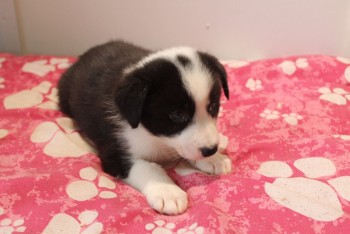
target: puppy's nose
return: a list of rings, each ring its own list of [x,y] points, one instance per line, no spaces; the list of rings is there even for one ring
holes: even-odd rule
[[[218,149],[218,147],[219,146],[215,145],[211,147],[206,147],[200,148],[201,154],[202,152],[203,157],[208,157],[216,153]]]

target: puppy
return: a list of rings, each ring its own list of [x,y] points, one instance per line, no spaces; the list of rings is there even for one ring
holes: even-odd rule
[[[216,125],[220,104],[221,88],[228,100],[229,96],[226,72],[216,58],[211,55],[186,47],[171,48],[154,52],[122,41],[114,41],[94,47],[81,56],[62,76],[59,82],[59,101],[62,112],[74,119],[83,134],[92,141],[98,152],[104,171],[111,175],[122,179],[145,195],[150,206],[157,211],[166,214],[174,215],[184,212],[188,206],[187,194],[173,182],[159,163],[169,160],[185,159],[195,167],[209,174],[222,174],[231,172],[231,162],[228,157],[218,153],[219,135]]]

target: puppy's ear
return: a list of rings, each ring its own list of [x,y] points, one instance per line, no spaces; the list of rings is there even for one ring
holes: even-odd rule
[[[198,52],[200,58],[202,63],[206,66],[213,75],[218,77],[220,81],[225,95],[228,100],[229,98],[229,90],[227,82],[227,74],[222,64],[213,56],[209,54],[201,52]]]
[[[135,74],[130,74],[124,77],[124,82],[116,91],[115,100],[116,104],[120,111],[122,115],[128,122],[132,128],[137,128],[141,120],[142,111],[143,111],[144,102],[148,92],[148,87],[145,81],[143,80]]]

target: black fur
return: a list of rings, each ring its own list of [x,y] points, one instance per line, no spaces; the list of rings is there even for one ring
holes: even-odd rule
[[[151,133],[158,136],[171,136],[180,132],[190,124],[195,111],[195,104],[183,86],[180,71],[172,62],[164,59],[155,59],[129,72],[123,72],[126,68],[136,64],[143,58],[151,53],[151,51],[120,41],[113,41],[93,48],[83,54],[75,64],[64,73],[59,82],[59,101],[61,110],[75,120],[82,133],[86,135],[96,146],[104,170],[111,175],[126,178],[132,165],[127,144],[123,138],[117,134],[123,127],[119,124],[124,124],[125,119],[132,128],[137,128],[140,123]],[[213,56],[203,53],[198,53],[205,67],[214,75],[214,84],[210,94],[211,103],[209,103],[207,110],[213,117],[217,117],[219,109],[219,102],[222,85],[226,98],[229,96],[225,70]],[[177,59],[184,68],[191,66],[191,61],[186,56],[178,56]]]
[[[202,62],[209,70],[213,75],[213,77],[218,77],[221,82],[222,87],[224,91],[224,93],[227,99],[229,99],[229,90],[227,82],[227,76],[226,72],[224,68],[217,59],[213,56],[209,54],[201,52],[198,52],[201,60]]]
[[[63,112],[75,120],[82,133],[86,135],[93,142],[97,149],[102,162],[103,169],[109,174],[123,178],[127,177],[131,164],[128,153],[127,145],[124,139],[116,137],[114,133],[121,129],[118,122],[107,121],[107,119],[116,113],[110,113],[106,106],[106,101],[113,102],[116,90],[122,81],[122,73],[123,69],[135,63],[150,53],[149,51],[120,41],[111,42],[92,48],[80,57],[78,61],[64,73],[59,82],[58,89],[60,107]]]
[[[187,68],[187,67],[191,66],[191,61],[186,56],[180,55],[176,57],[178,58],[177,59],[183,67]]]

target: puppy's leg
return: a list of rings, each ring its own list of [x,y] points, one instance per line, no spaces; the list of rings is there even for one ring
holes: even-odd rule
[[[231,159],[225,155],[218,153],[216,153],[216,154],[210,157],[199,160],[194,161],[190,161],[191,164],[202,171],[206,173],[215,175],[224,174],[230,173],[232,169]]]
[[[176,185],[160,165],[143,160],[137,158],[134,162],[130,170],[128,177],[124,181],[132,186],[137,189],[146,196],[147,200],[151,207],[161,213],[173,215],[183,213],[187,209],[188,203],[187,194]]]

